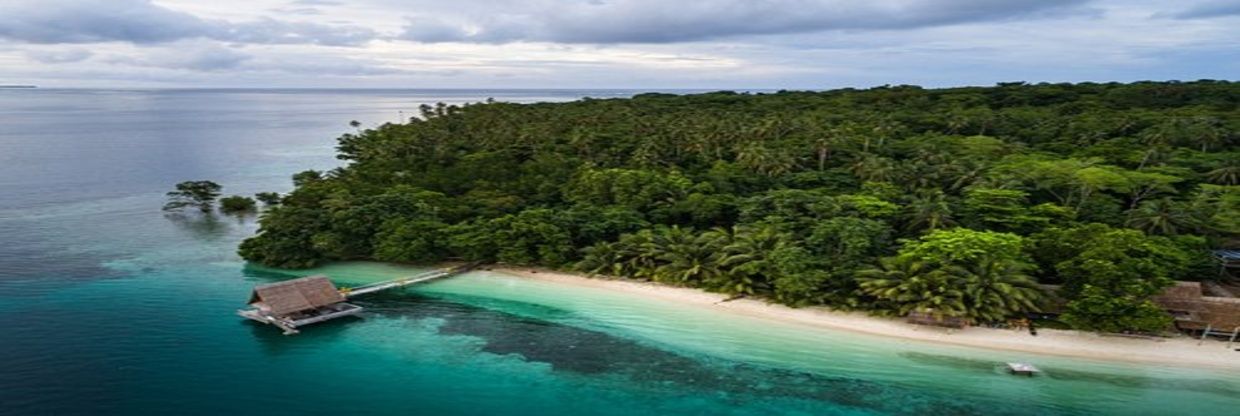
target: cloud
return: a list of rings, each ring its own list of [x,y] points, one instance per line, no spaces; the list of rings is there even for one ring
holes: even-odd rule
[[[540,41],[564,43],[665,43],[705,40],[746,35],[794,34],[835,30],[895,30],[1010,19],[1075,8],[1084,4],[1086,0],[945,0],[932,2],[920,0],[872,0],[865,2],[838,0],[737,0],[669,2],[661,0],[640,0],[618,1],[594,0],[568,3],[546,0],[537,0],[492,7],[461,7],[475,12],[467,14],[413,17],[404,28],[403,39],[429,43],[454,41],[459,42],[500,43],[519,41]],[[478,6],[465,0],[466,6]]]
[[[1215,1],[1197,5],[1181,12],[1177,13],[1171,14],[1172,17],[1180,19],[1193,19],[1210,18],[1240,15],[1240,1],[1231,0],[1229,1]]]
[[[253,22],[225,25],[219,27],[208,36],[220,40],[243,43],[276,44],[312,44],[332,46],[354,46],[363,44],[377,37],[377,33],[370,29],[353,26],[331,26],[314,23],[281,21],[269,18],[262,18]]]
[[[0,37],[41,44],[71,43],[85,43],[122,40],[137,43],[156,43],[197,36],[210,30],[209,24],[191,15],[156,6],[147,1],[131,0],[106,1],[100,0],[73,1],[63,0],[28,1],[24,0],[10,0],[0,6]]]
[[[1240,0],[1044,0],[347,0],[0,0],[0,78],[26,84],[92,87],[302,87],[313,86],[519,88],[818,88],[910,83],[930,86],[983,85],[1001,81],[1123,81],[1145,79],[1231,79],[1240,69],[1235,43],[1240,31],[1233,18],[1205,18],[1227,14],[1227,6]],[[317,8],[322,15],[291,14],[295,8]]]
[[[210,72],[224,71],[239,68],[241,64],[251,59],[250,55],[228,48],[212,45],[174,45],[164,48],[138,56],[133,55],[119,56],[108,59],[108,63],[135,66]]]
[[[384,66],[375,62],[346,59],[335,59],[325,60],[306,57],[293,62],[286,61],[272,61],[259,63],[249,66],[250,69],[266,71],[273,71],[294,74],[303,74],[319,76],[328,76],[363,77],[399,74],[412,72],[396,68]]]
[[[340,5],[344,3],[334,0],[295,0],[290,3],[297,5],[318,6],[327,6]]]
[[[239,23],[221,20],[210,20],[157,5],[148,0],[5,0],[0,7],[0,37],[23,42],[40,44],[89,43],[120,41],[141,44],[165,43],[184,39],[205,38],[228,42],[278,44],[314,44],[334,46],[354,46],[363,44],[377,37],[377,33],[370,29],[354,26],[282,21],[268,18]]]
[[[280,7],[269,9],[270,11],[281,14],[302,15],[308,16],[313,15],[322,15],[323,11],[314,7]]]
[[[405,39],[429,43],[460,41],[471,36],[471,33],[462,26],[449,23],[434,17],[426,16],[407,17],[407,24],[401,37]]]
[[[27,57],[38,62],[50,64],[55,64],[81,62],[95,55],[90,51],[85,49],[75,48],[66,50],[32,50],[24,52]]]

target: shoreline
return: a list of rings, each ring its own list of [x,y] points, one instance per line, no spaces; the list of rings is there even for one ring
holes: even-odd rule
[[[1022,330],[970,327],[960,330],[908,324],[900,320],[873,316],[860,312],[842,312],[823,307],[793,308],[756,299],[744,298],[726,301],[728,296],[692,288],[678,287],[656,283],[612,278],[597,278],[540,268],[499,266],[488,269],[494,272],[525,279],[632,294],[715,311],[822,330],[839,330],[909,341],[996,350],[1088,359],[1111,362],[1157,364],[1173,367],[1188,367],[1218,369],[1240,369],[1240,353],[1227,348],[1224,342],[1209,340],[1197,346],[1198,340],[1187,337],[1160,339],[1132,338],[1069,330],[1039,329],[1036,337]]]

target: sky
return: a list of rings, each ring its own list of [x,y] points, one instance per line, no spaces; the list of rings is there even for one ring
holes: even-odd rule
[[[1040,82],[1235,79],[1240,72],[1240,0],[433,0],[0,0],[0,84],[34,84],[43,87],[88,87],[463,88],[812,89],[907,84],[939,87],[1019,81]]]

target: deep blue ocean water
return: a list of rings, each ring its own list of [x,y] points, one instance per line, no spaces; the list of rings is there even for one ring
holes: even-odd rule
[[[415,114],[418,104],[495,99],[522,102],[631,95],[629,91],[187,90],[0,90],[0,359],[0,414],[953,414],[1227,414],[1240,408],[1240,376],[1223,372],[1092,361],[938,346],[842,333],[815,331],[774,322],[719,315],[658,300],[525,280],[481,272],[359,302],[369,310],[362,318],[324,324],[287,338],[273,328],[251,324],[234,315],[254,285],[307,273],[327,273],[342,284],[355,284],[417,272],[410,268],[368,263],[339,264],[312,271],[287,272],[248,267],[235,254],[236,243],[256,230],[252,218],[166,218],[160,211],[164,192],[182,180],[211,179],[223,185],[226,195],[290,190],[292,172],[339,166],[333,155],[334,137],[351,130],[350,119],[370,126]],[[1035,360],[1052,376],[1029,379],[1006,376],[995,365],[1006,360]]]

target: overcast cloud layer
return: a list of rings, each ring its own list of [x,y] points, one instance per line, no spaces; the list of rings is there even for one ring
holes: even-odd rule
[[[888,84],[983,85],[1001,81],[1127,81],[1145,79],[1235,79],[1240,72],[1240,0],[819,0],[455,0],[451,1],[393,0],[0,0],[0,84],[37,84],[43,86],[240,87],[785,88],[823,88]]]

